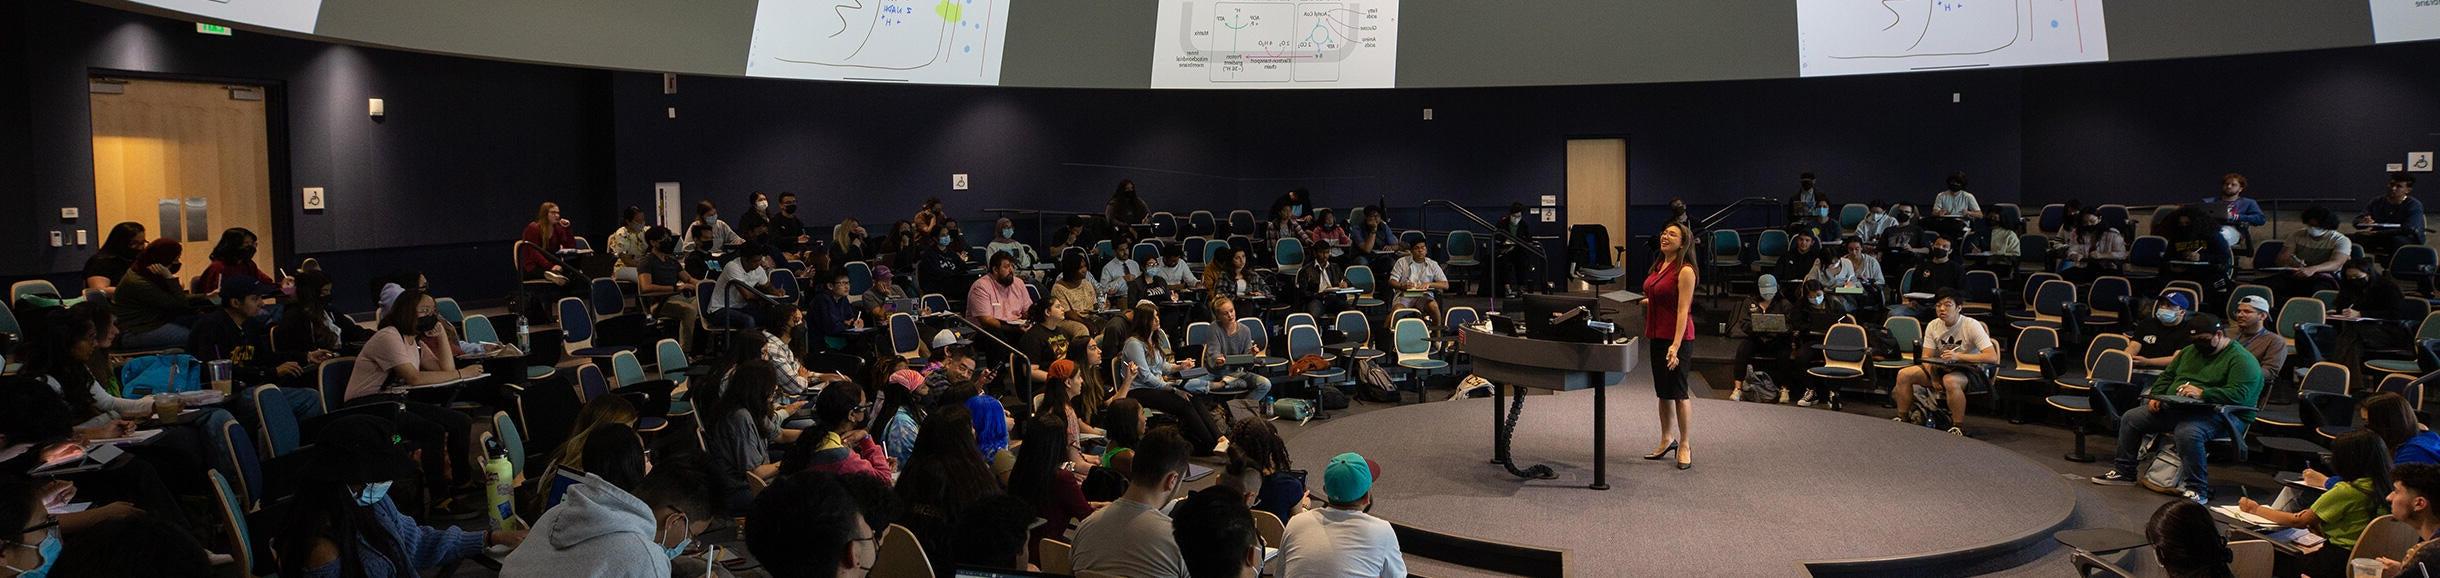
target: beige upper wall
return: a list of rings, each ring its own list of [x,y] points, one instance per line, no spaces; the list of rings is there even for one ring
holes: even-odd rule
[[[1401,1],[1399,88],[1644,83],[1791,77],[1796,75],[1796,2],[1839,0],[1539,0],[1529,2]],[[755,12],[756,0],[324,0],[316,34],[336,40],[433,52],[603,68],[741,76]],[[2123,61],[2356,46],[2373,42],[2369,8],[2364,0],[2108,0],[2111,57]],[[1002,77],[1004,86],[1099,88],[1148,87],[1156,0],[1021,0],[1012,5]],[[121,0],[81,1],[159,15],[169,13]]]

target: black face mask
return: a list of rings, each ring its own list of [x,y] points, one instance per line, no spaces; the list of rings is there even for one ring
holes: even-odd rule
[[[235,256],[239,261],[249,260],[253,259],[257,253],[258,247],[246,246],[238,249]]]
[[[167,269],[173,274],[179,273],[182,269],[182,263],[176,263],[175,262],[167,264]]]
[[[2216,354],[2219,348],[2214,343],[2214,339],[2207,335],[2192,340],[2191,344],[2200,351],[2206,354]]]
[[[792,216],[796,214],[798,206],[793,203],[782,205],[782,209],[784,213]]]
[[[427,333],[431,332],[438,327],[440,321],[437,316],[424,316],[418,318],[416,324],[416,330],[420,333]]]

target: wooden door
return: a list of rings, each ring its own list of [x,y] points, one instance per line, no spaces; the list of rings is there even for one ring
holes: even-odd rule
[[[1568,139],[1566,146],[1566,219],[1569,227],[1580,224],[1596,224],[1606,228],[1612,246],[1626,245],[1631,235],[1627,227],[1627,142],[1621,138]]]
[[[115,85],[119,90],[98,89],[90,93],[97,235],[124,221],[143,223],[148,240],[176,234],[184,245],[182,279],[191,279],[207,266],[211,249],[226,228],[247,227],[259,237],[255,260],[266,271],[272,270],[277,239],[272,228],[273,200],[269,174],[265,95],[263,87],[151,80],[97,81],[96,86]]]

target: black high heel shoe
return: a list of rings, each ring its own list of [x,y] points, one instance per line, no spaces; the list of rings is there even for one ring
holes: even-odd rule
[[[1690,470],[1693,466],[1693,462],[1689,454],[1680,452],[1679,459],[1676,464],[1677,470]]]
[[[1669,456],[1678,450],[1679,446],[1678,442],[1672,441],[1664,448],[1656,452],[1645,455],[1642,459],[1649,460],[1659,460]]]

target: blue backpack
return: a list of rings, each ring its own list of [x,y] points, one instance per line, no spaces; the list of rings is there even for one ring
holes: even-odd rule
[[[121,366],[118,372],[122,395],[128,398],[135,398],[156,393],[177,393],[203,389],[202,374],[202,364],[191,355],[181,354],[158,354],[131,359]]]

